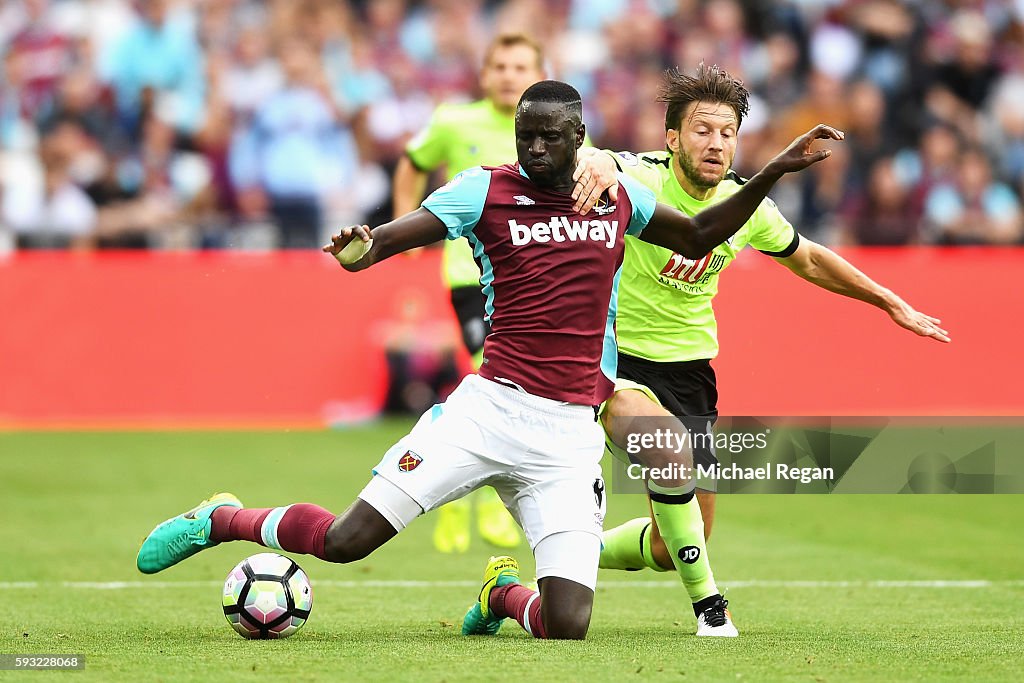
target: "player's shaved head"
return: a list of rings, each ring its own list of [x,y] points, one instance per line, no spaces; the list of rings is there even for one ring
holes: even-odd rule
[[[572,86],[564,82],[552,80],[545,80],[534,84],[523,93],[517,108],[517,117],[520,112],[528,110],[531,103],[541,103],[560,104],[564,106],[566,113],[573,125],[578,125],[582,123],[582,99],[580,93]]]
[[[558,189],[571,188],[573,183],[571,176],[576,164],[576,150],[584,143],[585,127],[582,122],[582,103],[580,93],[568,83],[546,79],[531,86],[521,96],[515,115],[515,127],[518,161],[531,179],[538,184]]]
[[[679,129],[682,118],[691,104],[699,102],[727,105],[735,111],[737,128],[749,110],[749,92],[743,83],[715,65],[706,65],[702,61],[694,75],[683,74],[677,67],[666,71],[663,84],[658,96],[658,100],[667,104],[665,123],[666,130]]]

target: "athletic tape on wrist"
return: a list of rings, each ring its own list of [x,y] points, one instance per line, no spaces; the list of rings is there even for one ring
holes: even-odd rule
[[[346,265],[354,263],[362,258],[370,249],[373,242],[372,237],[369,241],[364,242],[356,236],[352,241],[334,256],[342,265]]]

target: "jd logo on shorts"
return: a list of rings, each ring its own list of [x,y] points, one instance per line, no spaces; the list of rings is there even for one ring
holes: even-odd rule
[[[678,556],[681,561],[688,564],[692,564],[696,562],[700,555],[700,550],[697,546],[686,546],[680,549],[678,553]]]
[[[399,471],[409,472],[415,469],[422,462],[422,458],[410,450],[409,450],[399,459],[398,464]]]

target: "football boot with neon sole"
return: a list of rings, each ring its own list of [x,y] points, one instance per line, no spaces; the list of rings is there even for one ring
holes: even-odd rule
[[[195,507],[160,524],[147,536],[140,549],[137,559],[137,567],[142,573],[151,574],[164,570],[201,551],[218,544],[210,539],[212,512],[222,506],[241,508],[242,504],[237,497],[229,493],[219,493],[204,501]]]
[[[490,595],[495,588],[519,583],[519,567],[517,562],[514,558],[507,556],[491,557],[484,573],[483,584],[479,593],[477,602],[469,609],[462,623],[462,635],[496,635],[505,618],[494,615],[489,606]]]

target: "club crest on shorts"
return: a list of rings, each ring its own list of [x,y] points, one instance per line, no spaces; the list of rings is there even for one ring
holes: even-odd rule
[[[407,450],[401,457],[398,462],[398,467],[400,471],[409,472],[417,468],[422,461],[421,457],[410,450]]]

